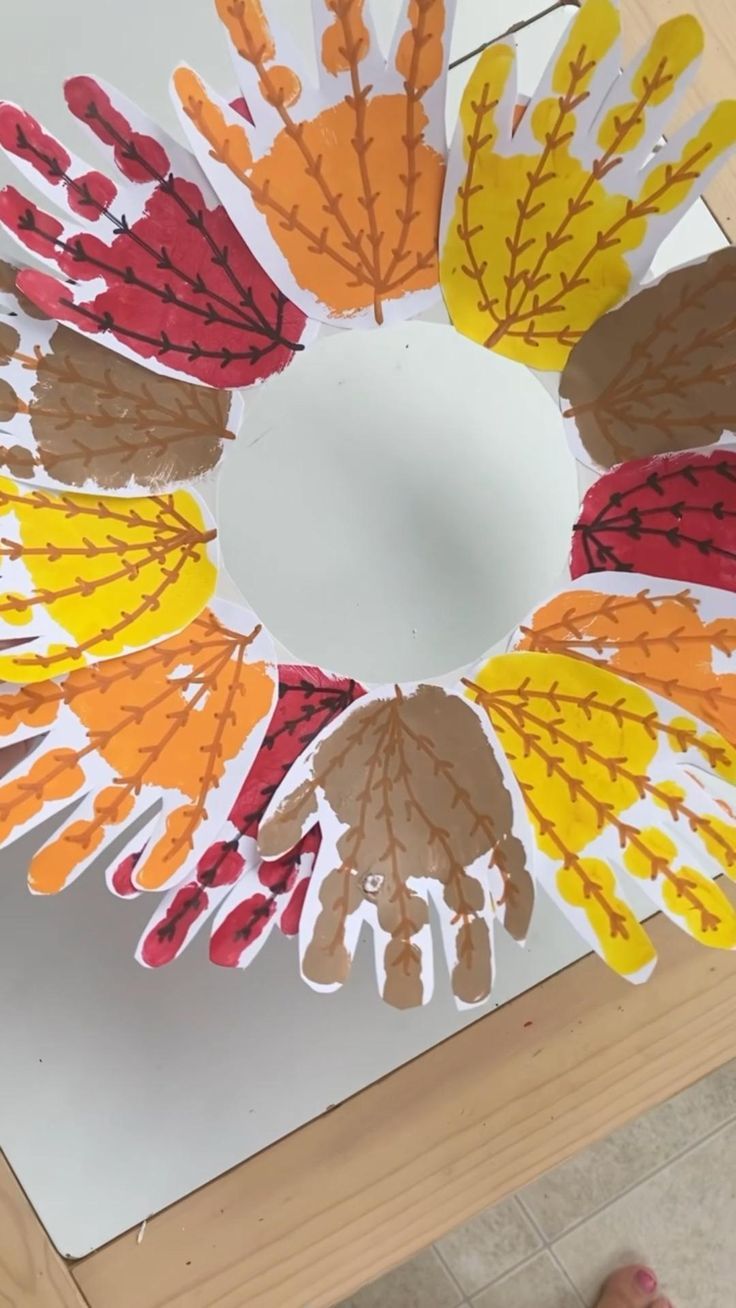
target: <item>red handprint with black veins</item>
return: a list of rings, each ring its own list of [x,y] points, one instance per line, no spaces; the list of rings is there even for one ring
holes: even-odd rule
[[[138,958],[149,967],[158,967],[173,961],[217,910],[221,910],[211,935],[210,954],[212,961],[223,966],[245,966],[254,957],[276,924],[287,936],[296,934],[310,872],[321,840],[318,827],[307,833],[298,846],[277,860],[261,862],[256,842],[259,823],[276,789],[304,749],[365,690],[355,680],[335,678],[313,667],[285,666],[280,667],[279,696],[270,726],[255,762],[243,784],[222,839],[211,846],[200,861],[194,876],[164,898],[138,944]],[[134,893],[133,873],[140,853],[128,854],[113,874],[112,885],[118,894]]]
[[[84,222],[84,227],[65,224],[9,186],[0,193],[0,220],[20,244],[58,269],[66,280],[29,268],[18,277],[18,287],[44,311],[83,332],[112,338],[107,343],[134,358],[154,361],[159,368],[219,387],[246,387],[283,369],[300,348],[307,319],[274,285],[237,232],[192,156],[157,128],[118,93],[88,77],[74,77],[64,85],[69,110],[111,151],[120,177],[118,184],[76,159],[30,115],[11,103],[0,104],[0,145],[29,180]],[[90,294],[85,282],[105,283]]]
[[[711,452],[659,456],[627,462],[602,475],[585,496],[579,521],[575,524],[571,560],[571,576],[576,577],[599,571],[628,571],[736,590],[736,451],[720,447]]]

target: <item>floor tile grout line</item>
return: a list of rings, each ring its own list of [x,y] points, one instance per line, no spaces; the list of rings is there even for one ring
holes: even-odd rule
[[[475,1296],[482,1293],[496,1284],[506,1276],[516,1271],[540,1253],[549,1245],[533,1219],[529,1223],[541,1242],[541,1247],[524,1256],[497,1276],[471,1292],[465,1291],[458,1278],[454,1273],[438,1246],[439,1241],[433,1242],[433,1246],[443,1265],[461,1293],[466,1296]],[[502,1203],[512,1203],[516,1201],[522,1212],[522,1216],[526,1218],[527,1214],[518,1193],[512,1193],[496,1204],[490,1206],[491,1211]],[[478,1213],[446,1234],[452,1234],[454,1230],[460,1230],[490,1209],[481,1209]]]
[[[497,1285],[508,1277],[518,1272],[540,1255],[550,1246],[546,1246],[536,1249],[522,1258],[498,1275],[471,1292],[465,1291],[460,1287],[462,1293],[471,1300]]]
[[[639,1186],[654,1178],[672,1164],[680,1161],[702,1145],[709,1142],[722,1131],[736,1124],[736,1114],[734,1114],[719,1125],[677,1153],[671,1155],[667,1160],[643,1175],[632,1184],[627,1186],[611,1198],[565,1228],[554,1236],[546,1236],[541,1227],[538,1227],[546,1246],[550,1248],[577,1230],[588,1221],[604,1212],[615,1203],[632,1193]],[[520,1194],[516,1196],[527,1214],[529,1211]],[[591,1147],[590,1145],[570,1158],[579,1158]],[[543,1179],[544,1173],[539,1179]]]
[[[520,1190],[514,1196],[524,1215],[540,1239],[544,1248],[550,1248],[550,1242],[536,1218],[527,1205]]]
[[[454,1273],[439,1249],[436,1242],[433,1242],[431,1246],[455,1289],[461,1296],[461,1301],[458,1308],[462,1308],[468,1296],[465,1290]]]
[[[574,1295],[578,1302],[579,1308],[587,1308],[579,1290],[572,1280],[566,1269],[552,1247],[548,1246],[547,1251],[550,1255],[554,1264],[562,1276],[564,1280],[570,1287]]]
[[[736,1124],[736,1114],[732,1114],[718,1125],[683,1149],[671,1155],[667,1160],[638,1178],[636,1182],[624,1188],[613,1197],[561,1231],[558,1235],[548,1237],[520,1191],[505,1197],[511,1202],[516,1201],[522,1214],[541,1242],[541,1247],[520,1259],[498,1276],[485,1283],[470,1294],[464,1288],[435,1241],[431,1246],[437,1255],[453,1286],[463,1298],[457,1308],[465,1308],[479,1295],[516,1273],[546,1250],[578,1299],[581,1308],[586,1308],[579,1292],[567,1273],[555,1249],[555,1245],[576,1231],[588,1221],[599,1216],[616,1203],[633,1193],[637,1188],[653,1179],[673,1164],[682,1160],[695,1150]],[[583,1149],[575,1157],[579,1157],[587,1151]],[[460,1229],[472,1220],[472,1216],[466,1223],[462,1223]]]
[[[475,1305],[478,1298],[489,1290],[502,1284],[516,1275],[529,1265],[546,1254],[549,1254],[555,1266],[570,1289],[575,1299],[577,1308],[587,1308],[577,1288],[550,1247],[545,1246],[508,1270],[487,1285],[478,1289],[469,1297],[468,1302],[471,1308]]]

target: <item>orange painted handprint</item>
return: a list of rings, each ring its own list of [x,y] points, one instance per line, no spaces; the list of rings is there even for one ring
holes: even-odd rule
[[[447,38],[456,0],[408,0],[405,24],[397,32],[387,61],[379,50],[365,0],[313,0],[313,20],[320,58],[320,87],[307,85],[290,50],[283,64],[260,0],[216,0],[217,10],[229,34],[244,100],[231,106],[206,87],[192,69],[179,67],[174,76],[175,95],[195,153],[238,227],[269,274],[311,317],[348,326],[377,324],[415,314],[439,296],[437,240],[446,158],[444,107]],[[278,49],[286,56],[289,40],[278,38]]]
[[[581,577],[535,610],[527,622],[521,625],[513,641],[514,648],[603,663],[611,670],[674,703],[720,732],[730,744],[736,746],[736,617],[732,595],[719,589],[629,573],[610,572]]]
[[[218,599],[181,633],[152,647],[90,668],[81,668],[60,680],[19,687],[4,686],[0,692],[0,751],[8,767],[0,785],[0,849],[55,815],[65,814],[64,823],[43,842],[28,866],[29,885],[38,894],[55,894],[81,874],[117,837],[133,828],[132,850],[140,849],[140,820],[148,813],[147,845],[135,868],[135,887],[153,891],[168,887],[204,854],[225,820],[243,778],[263,742],[277,693],[272,642],[250,610]]]

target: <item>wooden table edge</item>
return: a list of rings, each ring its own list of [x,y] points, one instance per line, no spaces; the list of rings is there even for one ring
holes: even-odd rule
[[[1,1158],[0,1300],[10,1273],[14,1308],[307,1308],[327,1308],[479,1211],[736,1056],[736,969],[732,955],[705,950],[659,916],[649,924],[661,961],[646,986],[631,988],[593,956],[581,960],[150,1219],[140,1244],[137,1227],[72,1266],[60,1259],[7,1164]],[[20,1231],[26,1254],[18,1255]]]
[[[736,1056],[736,969],[732,955],[707,951],[658,917],[650,925],[661,958],[657,971],[646,987],[629,987],[592,956],[581,960],[150,1220],[140,1245],[134,1230],[74,1266],[74,1276],[92,1308],[326,1308],[567,1157]]]
[[[75,1280],[73,1271],[55,1249],[30,1202],[5,1157],[0,1152],[0,1302],[10,1308],[88,1308],[87,1302]]]

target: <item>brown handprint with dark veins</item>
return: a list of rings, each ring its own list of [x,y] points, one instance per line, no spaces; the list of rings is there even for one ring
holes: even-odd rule
[[[534,896],[523,846],[513,829],[512,796],[478,713],[458,696],[431,685],[374,691],[346,712],[337,725],[323,734],[279,789],[258,834],[263,855],[274,858],[297,842],[306,828],[319,819],[324,838],[303,920],[303,971],[316,986],[332,988],[348,976],[360,921],[368,916],[380,940],[383,998],[398,1007],[418,1005],[428,997],[430,971],[429,894],[439,909],[454,994],[462,1003],[477,1003],[489,995],[492,982],[492,921],[496,907],[512,935],[525,936]],[[490,890],[498,888],[495,909]]]

